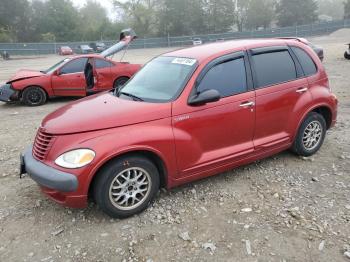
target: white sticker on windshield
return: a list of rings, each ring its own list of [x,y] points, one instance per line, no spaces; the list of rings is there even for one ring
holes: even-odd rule
[[[196,62],[196,60],[195,59],[183,58],[176,58],[171,62],[174,64],[180,64],[184,65],[193,66]]]

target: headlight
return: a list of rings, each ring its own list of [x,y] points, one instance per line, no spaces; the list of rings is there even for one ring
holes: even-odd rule
[[[65,153],[59,156],[55,161],[56,164],[62,167],[67,168],[79,168],[91,163],[95,156],[95,152],[89,149],[76,149],[78,150],[73,150]]]

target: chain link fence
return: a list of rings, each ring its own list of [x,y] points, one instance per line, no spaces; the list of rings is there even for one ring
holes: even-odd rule
[[[132,42],[129,48],[137,49],[146,48],[175,47],[187,46],[192,45],[193,38],[200,38],[204,44],[205,43],[227,40],[247,38],[264,38],[287,37],[308,37],[313,36],[326,35],[342,28],[350,28],[350,19],[344,20],[326,22],[321,22],[308,25],[296,26],[258,30],[239,32],[230,32],[219,34],[196,35],[188,36],[149,38],[139,38]],[[11,55],[33,55],[56,54],[61,46],[69,46],[76,52],[78,52],[78,46],[92,43],[90,42],[71,42],[49,43],[0,43],[0,52],[6,51]],[[117,42],[108,40],[109,41],[97,41],[99,42],[103,42],[109,47]]]

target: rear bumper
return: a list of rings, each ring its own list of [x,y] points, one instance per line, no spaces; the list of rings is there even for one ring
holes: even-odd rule
[[[13,101],[12,99],[17,92],[17,91],[11,88],[11,84],[5,84],[0,87],[0,101],[6,102],[10,102]]]

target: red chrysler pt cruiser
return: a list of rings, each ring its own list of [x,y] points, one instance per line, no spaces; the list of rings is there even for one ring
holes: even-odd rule
[[[331,91],[326,73],[320,60],[310,47],[296,40],[265,39],[221,42],[175,51],[159,56],[148,63],[121,89],[92,96],[69,104],[48,115],[43,121],[32,146],[21,157],[21,173],[28,173],[40,186],[47,195],[57,202],[72,207],[85,207],[90,195],[103,211],[113,217],[127,217],[142,211],[151,203],[160,187],[170,188],[219,173],[291,148],[298,155],[309,156],[317,152],[323,143],[327,130],[335,125],[337,113],[337,98]]]

